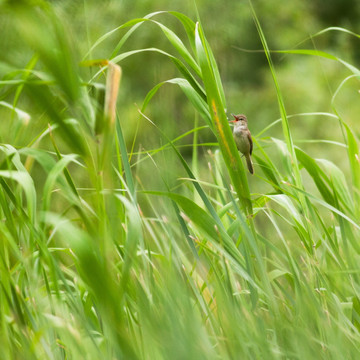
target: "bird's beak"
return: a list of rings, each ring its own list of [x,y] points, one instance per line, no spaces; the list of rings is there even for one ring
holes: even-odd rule
[[[234,123],[237,121],[235,120],[229,120],[229,123]],[[236,120],[236,116],[235,115],[231,113],[231,114]]]

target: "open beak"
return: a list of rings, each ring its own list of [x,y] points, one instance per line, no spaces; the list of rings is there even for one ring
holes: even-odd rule
[[[237,121],[235,120],[229,120],[230,123],[234,123]],[[231,113],[231,114],[236,120],[236,116],[235,115]]]

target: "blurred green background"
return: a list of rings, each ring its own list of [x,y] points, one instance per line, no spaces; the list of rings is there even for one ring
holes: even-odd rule
[[[0,0],[0,142],[2,247],[0,307],[0,348],[23,359],[24,348],[37,359],[54,349],[60,358],[127,358],[115,354],[140,354],[146,359],[168,359],[172,350],[180,358],[234,358],[244,352],[250,358],[263,358],[260,354],[272,351],[273,358],[310,359],[332,352],[335,360],[358,351],[359,307],[359,176],[357,140],[359,136],[359,36],[348,32],[360,33],[360,2],[355,0],[253,1],[254,13],[248,1],[186,1],[80,1]],[[114,30],[130,20],[163,10],[176,10],[196,21],[199,14],[205,36],[199,31],[198,61],[209,104],[216,104],[222,128],[202,119],[177,85],[165,83],[153,97],[141,117],[139,110],[150,90],[159,83],[182,76],[169,58],[157,52],[141,52],[121,60],[122,76],[116,111],[121,126],[105,123],[103,97],[106,74],[98,71],[119,53],[113,51],[130,28]],[[218,99],[221,86],[208,74],[215,69],[203,53],[211,48],[217,61],[226,97],[227,113],[246,113],[254,140],[255,177],[241,171],[239,156],[233,162],[223,145],[234,145]],[[119,54],[138,49],[157,48],[180,57],[155,22],[143,21],[122,47]],[[270,50],[280,87],[277,91],[251,14],[257,15]],[[192,51],[182,24],[167,12],[151,17],[175,32]],[[290,135],[282,145],[288,124],[277,122],[282,95],[294,142],[300,146],[296,161]],[[249,198],[246,179],[248,175],[253,210],[246,209],[247,219],[241,214],[242,194]],[[187,162],[181,162],[173,149],[160,147],[189,132],[175,144]],[[301,49],[322,51],[325,57],[289,53]],[[99,111],[103,127],[97,127],[95,112]],[[127,151],[123,148],[121,128],[124,132]],[[204,93],[193,91],[192,101]],[[231,186],[237,191],[239,205],[234,197]],[[59,327],[54,332],[49,319]],[[159,357],[152,356],[154,345]],[[15,114],[12,105],[22,111]],[[288,50],[285,55],[274,50]],[[94,46],[107,33],[107,37]]]
[[[198,0],[196,4],[208,39],[215,55],[222,78],[226,96],[228,113],[245,113],[249,120],[249,126],[254,136],[280,116],[273,82],[252,17],[248,1],[221,1]],[[360,51],[357,38],[342,32],[330,31],[316,37],[311,36],[330,26],[340,26],[355,32],[360,33],[360,2],[355,0],[310,1],[260,0],[253,3],[271,50],[299,49],[314,49],[328,52],[356,66],[360,61]],[[193,1],[138,0],[134,1],[50,1],[63,25],[68,30],[75,60],[80,63],[98,38],[131,19],[142,17],[149,13],[164,10],[177,10],[196,20],[196,9]],[[310,112],[331,112],[331,99],[339,85],[351,73],[338,62],[314,56],[272,54],[287,110],[289,115]],[[181,75],[169,59],[157,53],[143,53],[129,57],[120,63],[123,73],[118,107],[129,150],[135,143],[134,152],[158,148],[164,141],[152,125],[139,117],[138,111],[148,91],[158,83]],[[171,139],[193,128],[196,118],[194,109],[175,85],[164,85],[152,100],[146,113]],[[2,1],[0,17],[1,32],[0,43],[0,78],[8,77],[12,69],[24,68],[34,54],[25,37],[26,23],[19,26],[13,7],[21,8],[21,2]],[[304,139],[325,139],[337,141],[343,138],[337,122],[326,117],[312,116],[301,117],[295,116],[290,121],[295,142],[300,142]],[[348,80],[334,101],[342,118],[359,133],[358,115],[360,111],[358,84],[356,79]],[[121,51],[156,47],[172,53],[173,49],[159,28],[151,23],[144,23],[130,38]],[[39,113],[37,117],[33,115],[28,131],[16,134],[16,123],[0,122],[0,141],[18,146],[26,146],[44,127],[49,120]],[[301,146],[313,157],[326,157],[341,165],[342,155],[337,146],[310,142]],[[108,59],[119,40],[126,30],[119,30],[91,52],[85,59]],[[176,186],[176,179],[184,175],[179,172],[172,154],[161,153],[161,158],[155,159],[159,166],[166,164],[168,181]],[[186,44],[186,35],[181,24],[168,15],[159,15],[163,23],[182,36]],[[206,129],[199,132],[198,143],[210,143],[216,141],[210,130]],[[21,96],[18,106],[25,111],[34,114],[32,99]],[[152,165],[148,159],[136,168],[140,175],[152,172]],[[14,94],[6,87],[0,91],[1,100],[12,103]],[[161,187],[159,178],[153,172],[147,183],[152,188]],[[275,126],[263,136],[282,137],[280,126]],[[83,81],[90,79],[98,69],[83,68]],[[181,149],[184,157],[190,159],[192,146],[186,146]],[[200,157],[206,156],[210,145],[199,148]],[[8,118],[9,109],[0,108],[0,116],[4,119]],[[206,178],[207,160],[199,162]],[[192,135],[181,140],[184,145],[192,143]],[[205,125],[200,118],[198,125]]]

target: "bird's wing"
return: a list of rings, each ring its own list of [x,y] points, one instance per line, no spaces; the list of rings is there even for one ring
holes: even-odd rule
[[[250,145],[250,155],[252,154],[253,148],[253,143],[250,131],[248,131],[248,134],[247,134]]]

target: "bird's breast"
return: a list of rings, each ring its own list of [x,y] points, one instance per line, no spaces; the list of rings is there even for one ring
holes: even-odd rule
[[[242,128],[238,127],[239,128],[234,129],[233,136],[234,134],[234,139],[238,149],[241,153],[245,154],[250,152],[250,143],[248,138],[247,129]]]

